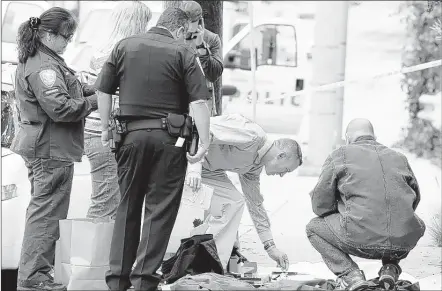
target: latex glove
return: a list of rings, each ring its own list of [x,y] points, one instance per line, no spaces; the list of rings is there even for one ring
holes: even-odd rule
[[[267,250],[267,252],[270,258],[277,262],[279,268],[280,267],[281,267],[283,271],[287,271],[289,267],[289,262],[287,254],[284,253],[274,246]]]
[[[201,186],[201,182],[202,178],[201,177],[202,169],[202,165],[201,161],[196,163],[192,164],[189,163],[187,170],[186,180],[186,184],[195,192],[199,190]]]

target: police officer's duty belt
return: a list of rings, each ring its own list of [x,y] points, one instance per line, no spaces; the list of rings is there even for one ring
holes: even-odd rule
[[[160,119],[148,119],[140,120],[128,121],[127,124],[127,131],[130,132],[139,130],[150,129],[160,129],[167,130],[167,125],[166,118],[162,118]]]

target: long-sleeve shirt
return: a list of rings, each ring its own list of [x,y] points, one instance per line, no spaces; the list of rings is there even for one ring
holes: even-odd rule
[[[247,206],[249,212],[258,234],[262,242],[273,239],[270,221],[263,204],[264,199],[260,191],[260,175],[263,168],[261,161],[262,157],[268,152],[272,145],[263,129],[257,124],[238,114],[230,114],[211,118],[210,130],[211,134],[211,144],[208,153],[202,165],[204,169],[211,171],[222,170],[238,173],[241,185]]]

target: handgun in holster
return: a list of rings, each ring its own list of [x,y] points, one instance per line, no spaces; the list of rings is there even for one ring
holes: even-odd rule
[[[123,139],[127,132],[127,128],[126,123],[127,122],[120,120],[121,113],[120,115],[120,110],[119,108],[112,111],[111,116],[111,125],[109,131],[109,138],[110,148],[113,153],[117,152],[122,143]]]
[[[198,131],[194,122],[192,122],[192,134],[189,146],[189,155],[193,156],[197,153],[198,149],[199,137]]]

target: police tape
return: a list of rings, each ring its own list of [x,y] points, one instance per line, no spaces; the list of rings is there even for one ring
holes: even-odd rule
[[[297,91],[290,93],[284,93],[277,97],[267,98],[262,101],[257,101],[257,104],[272,101],[283,99],[288,97],[292,97],[321,91],[325,91],[334,89],[348,85],[367,81],[371,81],[400,74],[405,74],[413,72],[427,69],[440,66],[442,65],[442,60],[437,60],[413,66],[407,67],[401,69],[379,74],[361,78],[346,80],[332,83],[315,87],[308,89]]]

